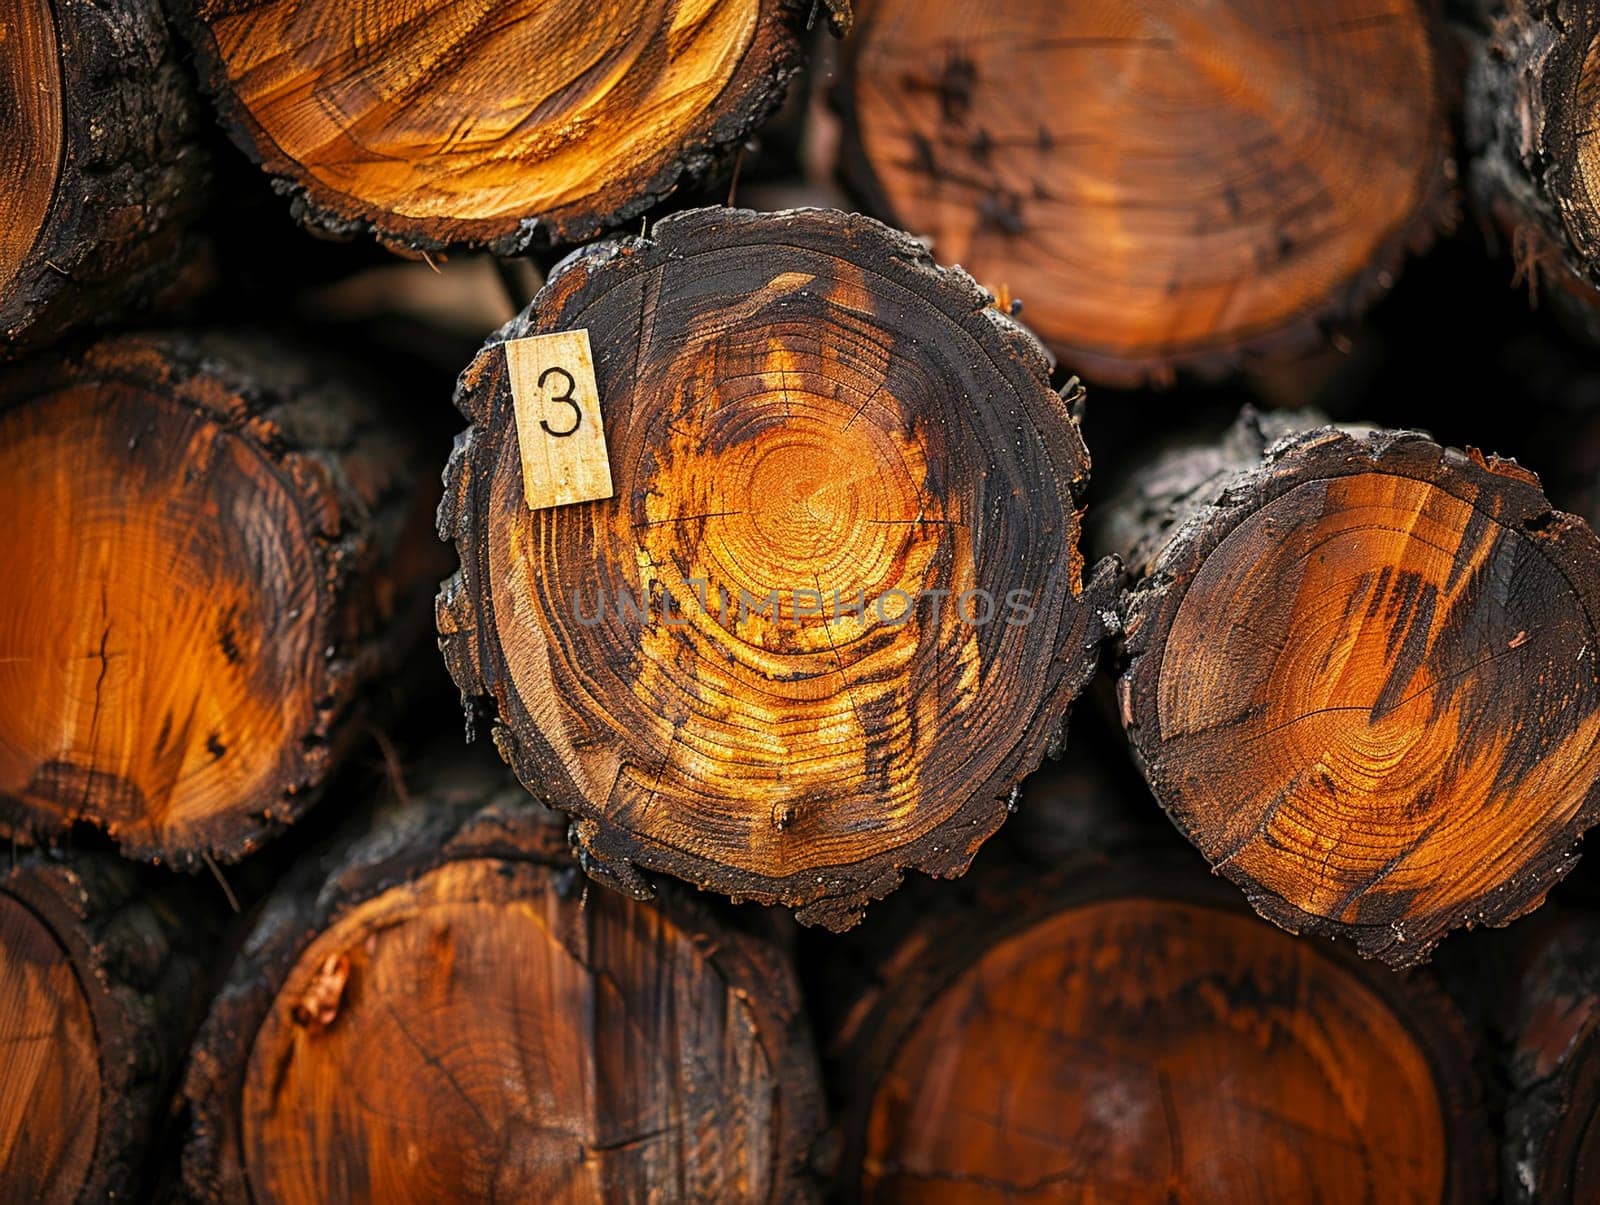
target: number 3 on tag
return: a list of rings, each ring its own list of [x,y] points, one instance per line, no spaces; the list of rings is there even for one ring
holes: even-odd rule
[[[524,492],[529,508],[534,510],[611,497],[613,492],[588,332],[580,328],[509,341],[504,343],[523,473]]]

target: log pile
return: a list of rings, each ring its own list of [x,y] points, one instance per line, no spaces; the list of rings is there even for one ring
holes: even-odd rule
[[[0,17],[0,1200],[393,1201],[1585,1201],[1600,1191],[1600,879],[1581,842],[1600,817],[1600,304],[1600,16],[1581,0],[1014,0],[679,0],[605,6],[564,0],[17,0]]]

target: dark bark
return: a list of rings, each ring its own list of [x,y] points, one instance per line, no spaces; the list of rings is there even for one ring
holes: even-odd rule
[[[1490,227],[1507,238],[1519,278],[1527,280],[1579,332],[1600,340],[1600,106],[1600,11],[1586,0],[1515,0],[1507,5],[1476,4],[1477,24],[1465,34],[1472,50],[1465,104],[1471,197]]]
[[[1537,919],[1517,929],[1509,978],[1499,986],[1512,997],[1505,1019],[1506,1066],[1509,1094],[1505,1120],[1502,1177],[1507,1201],[1519,1204],[1592,1201],[1600,1191],[1600,924],[1593,913],[1575,910]]]
[[[0,358],[46,342],[72,327],[97,324],[197,288],[201,242],[193,226],[206,198],[209,170],[196,140],[199,108],[156,0],[22,0],[8,24],[12,34],[0,48],[0,204]]]

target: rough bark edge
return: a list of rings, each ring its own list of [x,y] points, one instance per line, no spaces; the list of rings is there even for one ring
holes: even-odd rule
[[[1476,28],[1465,33],[1472,54],[1465,85],[1464,121],[1470,195],[1490,226],[1508,231],[1520,278],[1546,270],[1557,278],[1549,282],[1556,291],[1575,290],[1592,306],[1600,303],[1593,295],[1600,286],[1600,215],[1592,206],[1587,214],[1574,204],[1574,196],[1590,199],[1576,164],[1577,131],[1569,109],[1569,96],[1547,97],[1546,88],[1576,86],[1591,39],[1600,34],[1600,10],[1568,0],[1511,0],[1504,9],[1477,0]]]
[[[869,982],[855,994],[844,1020],[825,1046],[827,1060],[840,1077],[844,1110],[832,1131],[840,1154],[838,1186],[842,1200],[858,1200],[867,1124],[877,1086],[925,1011],[988,949],[1064,911],[1118,899],[1151,899],[1191,904],[1237,916],[1249,916],[1235,894],[1197,871],[1190,859],[1148,848],[1136,855],[1086,851],[1069,858],[1051,872],[1020,880],[993,863],[952,890],[962,892],[961,906],[901,913],[897,929],[884,934]],[[1493,1174],[1493,1153],[1482,1109],[1483,1089],[1473,1070],[1478,1042],[1445,993],[1426,971],[1392,972],[1374,967],[1337,945],[1321,944],[1316,952],[1376,994],[1393,1012],[1426,1057],[1440,1095],[1448,1163],[1444,1201],[1450,1205],[1479,1201]]]
[[[454,861],[477,860],[529,863],[549,869],[558,894],[581,897],[588,890],[560,822],[491,762],[490,767],[454,765],[418,796],[381,806],[345,838],[319,857],[303,859],[263,904],[192,1046],[181,1092],[190,1114],[182,1162],[183,1185],[195,1201],[250,1201],[237,1110],[254,1041],[284,979],[315,938],[361,904]],[[729,924],[686,891],[668,891],[653,905],[687,937],[750,1010],[783,1095],[774,1146],[774,1200],[813,1201],[819,1194],[809,1160],[824,1127],[822,1088],[797,984],[787,959],[777,946]]]
[[[136,307],[151,303],[200,253],[204,240],[192,227],[206,200],[211,170],[198,144],[199,107],[156,0],[51,0],[57,26],[63,93],[63,150],[48,217],[17,273],[0,296],[0,359],[45,342],[73,325],[105,323],[125,304]]]
[[[1600,581],[1600,543],[1581,518],[1556,510],[1543,495],[1537,476],[1512,460],[1444,447],[1420,431],[1326,427],[1287,433],[1246,410],[1228,438],[1244,448],[1256,440],[1262,456],[1250,467],[1205,478],[1172,498],[1159,545],[1136,556],[1144,575],[1123,596],[1118,696],[1122,719],[1136,763],[1168,816],[1193,844],[1197,840],[1172,805],[1176,792],[1170,773],[1150,760],[1160,753],[1161,736],[1152,697],[1159,685],[1166,634],[1203,560],[1243,521],[1273,499],[1300,484],[1376,471],[1423,481],[1471,504],[1468,486],[1491,483],[1508,502],[1503,525],[1518,528],[1548,551],[1582,600],[1593,601],[1592,583]],[[1353,924],[1308,914],[1263,888],[1231,861],[1212,869],[1243,890],[1255,912],[1292,933],[1352,939],[1360,953],[1401,969],[1425,962],[1438,942],[1458,927],[1502,926],[1541,906],[1548,891],[1576,865],[1581,835],[1600,819],[1600,781],[1595,782],[1571,821],[1549,837],[1542,850],[1521,873],[1450,911],[1410,924]],[[1575,564],[1591,589],[1584,591],[1568,569]]]
[[[569,813],[581,863],[591,877],[637,898],[650,898],[653,888],[640,869],[662,872],[745,901],[795,908],[799,921],[840,931],[859,922],[867,904],[892,892],[911,868],[939,878],[957,878],[1014,807],[1021,779],[1064,748],[1069,706],[1094,674],[1106,632],[1116,630],[1117,565],[1105,560],[1085,576],[1076,538],[1063,550],[1076,610],[1057,657],[1057,677],[1006,762],[959,810],[915,841],[844,866],[774,877],[739,871],[613,826],[584,802],[555,753],[533,727],[511,685],[502,654],[477,600],[493,600],[479,515],[487,512],[488,475],[494,462],[495,352],[502,342],[559,326],[563,305],[592,275],[625,269],[637,258],[640,271],[670,260],[702,234],[720,235],[724,240],[773,241],[781,234],[824,253],[868,244],[916,295],[938,302],[980,340],[997,340],[1014,387],[1038,390],[1040,403],[1059,407],[1065,449],[1077,472],[1066,484],[1076,503],[1088,486],[1089,456],[1067,403],[1048,387],[1047,353],[1027,331],[991,306],[993,298],[963,271],[937,266],[921,243],[868,217],[825,210],[793,210],[767,214],[710,207],[682,212],[657,223],[648,239],[623,238],[593,245],[562,260],[530,307],[495,334],[459,378],[454,401],[472,425],[458,437],[447,468],[438,529],[441,540],[454,542],[462,568],[441,586],[436,608],[439,646],[464,702],[471,736],[474,716],[489,716],[494,743],[520,780],[548,806]],[[533,736],[525,743],[504,720],[506,713]]]
[[[1107,354],[1046,337],[1036,336],[1065,364],[1095,384],[1125,388],[1174,386],[1180,373],[1209,381],[1223,378],[1255,362],[1289,359],[1315,350],[1354,327],[1364,314],[1392,289],[1405,263],[1430,249],[1439,236],[1451,233],[1459,222],[1458,174],[1449,122],[1456,103],[1457,83],[1439,9],[1442,0],[1417,0],[1436,64],[1435,157],[1422,181],[1414,208],[1376,247],[1366,267],[1330,291],[1322,303],[1283,322],[1227,339],[1168,351],[1153,350],[1137,356]],[[838,80],[829,93],[830,104],[840,120],[840,142],[836,173],[849,194],[872,214],[895,226],[916,227],[893,207],[865,152],[855,100],[856,59],[872,21],[870,11],[847,44]],[[1026,296],[1019,295],[1021,320],[1026,323]]]
[[[149,390],[200,413],[226,433],[254,448],[297,506],[317,576],[312,648],[323,649],[313,681],[314,723],[285,749],[277,775],[283,789],[274,797],[249,800],[195,829],[185,847],[156,846],[132,837],[114,837],[124,856],[198,871],[207,858],[235,862],[299,818],[316,801],[322,784],[352,744],[364,686],[395,665],[425,631],[428,581],[393,580],[407,544],[426,541],[416,448],[339,365],[278,338],[171,334],[105,339],[80,352],[31,361],[0,381],[0,411],[23,405],[62,386],[110,380]],[[36,810],[0,792],[0,835],[33,842],[61,835],[75,820],[104,824],[91,812],[66,817],[59,825],[40,824]]]
[[[1600,1110],[1600,927],[1593,913],[1574,911],[1553,916],[1541,915],[1513,952],[1515,982],[1506,986],[1512,998],[1500,1024],[1509,1094],[1506,1108],[1501,1173],[1505,1198],[1516,1205],[1529,1205],[1542,1200],[1572,1201],[1572,1175],[1586,1130]]]
[[[0,893],[21,902],[62,943],[89,1005],[99,1052],[102,1083],[95,1149],[79,1201],[132,1198],[148,1185],[152,1143],[166,1117],[166,1105],[188,1040],[203,1010],[203,973],[197,953],[201,939],[210,933],[207,908],[193,906],[179,883],[153,893],[134,868],[107,855],[38,853],[25,858],[0,877]]]
[[[1259,468],[1266,449],[1277,442],[1319,428],[1330,427],[1356,434],[1369,428],[1333,423],[1319,410],[1263,411],[1247,404],[1218,440],[1197,442],[1192,432],[1166,440],[1149,458],[1119,478],[1109,499],[1090,519],[1095,548],[1120,556],[1127,574],[1136,579],[1150,575],[1164,546],[1175,538],[1174,528],[1183,520],[1195,518],[1193,511],[1225,492],[1229,479]]]
[[[405,217],[373,206],[316,181],[285,155],[236,98],[208,27],[193,14],[197,0],[165,0],[191,47],[205,92],[234,144],[272,179],[274,189],[289,199],[292,217],[312,231],[342,240],[368,234],[395,253],[415,255],[454,248],[484,249],[497,256],[513,256],[590,239],[647,213],[678,189],[706,177],[778,108],[803,61],[800,33],[817,19],[816,5],[809,0],[763,0],[763,13],[750,46],[716,103],[720,113],[708,127],[684,139],[676,157],[615,202],[599,205],[597,197],[544,215],[467,219]],[[827,0],[831,28],[849,27],[849,0]]]

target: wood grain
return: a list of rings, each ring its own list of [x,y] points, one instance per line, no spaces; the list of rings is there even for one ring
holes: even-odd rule
[[[199,907],[187,883],[160,880],[106,853],[17,855],[0,875],[0,1146],[0,1200],[37,1202],[74,1202],[148,1199],[153,1148],[185,1044],[199,1018],[201,974],[196,952],[217,935],[216,910]]]
[[[0,1097],[0,1187],[14,1199],[53,1202],[75,1202],[87,1178],[94,1149],[101,1088],[98,1051],[89,1006],[66,950],[34,913],[14,897],[0,893],[0,1051],[4,1051],[7,1090]]]
[[[1600,677],[1594,616],[1600,612],[1600,542],[1580,519],[1551,510],[1532,474],[1512,463],[1446,450],[1417,433],[1350,432],[1321,427],[1272,441],[1257,431],[1257,462],[1214,473],[1178,496],[1145,495],[1153,539],[1131,556],[1140,580],[1127,603],[1127,667],[1120,682],[1124,722],[1149,781],[1169,814],[1219,872],[1241,886],[1260,912],[1291,930],[1351,935],[1363,951],[1401,966],[1423,959],[1446,933],[1464,924],[1502,923],[1535,906],[1574,862],[1573,847],[1600,805]],[[1170,464],[1151,468],[1147,482],[1177,481]]]
[[[649,1199],[779,1201],[812,1195],[805,1161],[821,1120],[813,1057],[799,1025],[797,993],[785,960],[772,944],[730,928],[685,900],[644,904],[588,887],[572,865],[561,831],[509,779],[455,766],[414,799],[382,813],[350,844],[279,888],[233,971],[197,1046],[187,1091],[197,1122],[186,1157],[188,1186],[202,1199],[266,1202]]]
[[[649,240],[609,243],[572,260],[464,373],[456,401],[474,424],[452,457],[439,531],[456,542],[464,569],[439,595],[441,646],[464,697],[493,699],[496,743],[530,790],[572,814],[589,869],[635,893],[649,888],[632,866],[664,871],[731,895],[794,906],[806,921],[846,926],[909,867],[956,875],[1004,818],[1013,786],[1058,741],[1067,704],[1093,670],[1109,578],[1084,586],[1075,536],[1088,457],[1063,401],[1047,387],[1043,352],[963,275],[936,269],[916,244],[867,219],[814,210],[772,215],[701,209],[658,223]],[[617,492],[614,501],[529,513],[524,503],[501,340],[580,326],[590,330]]]
[[[779,1091],[752,1016],[680,929],[635,905],[595,901],[592,920],[575,934],[567,914],[572,906],[539,868],[475,861],[455,863],[355,909],[309,944],[254,1042],[242,1105],[246,1167],[256,1200],[310,1202],[353,1193],[390,1201],[484,1200],[536,1190],[541,1200],[589,1201],[622,1183],[664,1186],[686,1175],[702,1188],[721,1184],[743,1199],[771,1198],[774,1173],[764,1139]],[[324,1024],[306,1024],[296,1011],[330,958],[349,963],[342,996]],[[694,1064],[674,1057],[684,1047],[694,1048]],[[724,1093],[721,1076],[731,1076],[737,1091]]]
[[[268,171],[296,188],[305,218],[337,232],[368,228],[396,246],[427,248],[469,242],[510,254],[531,244],[578,241],[644,210],[741,141],[778,102],[799,61],[796,7],[774,0],[624,0],[605,6],[518,0],[509,4],[382,0],[355,6],[332,0],[192,0],[179,6],[213,97],[240,145]]]
[[[43,346],[74,327],[101,325],[194,292],[203,274],[197,268],[205,245],[195,224],[208,196],[209,167],[197,139],[198,99],[184,74],[157,0],[116,0],[95,4],[61,0],[15,0],[0,11],[0,360]]]
[[[54,837],[81,820],[100,826],[130,852],[192,865],[200,856],[235,857],[302,811],[336,756],[358,689],[417,633],[431,556],[401,546],[406,531],[425,533],[428,494],[419,488],[413,441],[316,359],[298,362],[292,346],[223,340],[120,339],[100,343],[82,356],[41,361],[0,381],[0,549],[19,569],[0,584],[0,827],[17,836]]]
[[[1163,0],[978,4],[959,1],[873,0],[860,6],[842,80],[845,172],[876,214],[930,238],[941,261],[961,263],[995,294],[1021,299],[1023,319],[1077,371],[1118,381],[1166,377],[1174,365],[1223,366],[1247,352],[1314,339],[1316,319],[1342,319],[1390,283],[1407,243],[1426,241],[1442,195],[1447,154],[1438,62],[1423,5],[1414,0]]]
[[[1439,995],[1317,944],[1294,941],[1177,869],[1148,858],[1088,862],[1027,885],[992,881],[960,917],[926,915],[878,967],[880,982],[858,1006],[838,1048],[840,1072],[862,1094],[845,1107],[844,1192],[847,1200],[956,1202],[1060,1199],[1128,1202],[1463,1201],[1480,1199],[1488,1149],[1467,1064],[1471,1049],[1460,1021]]]

